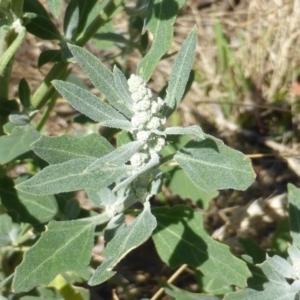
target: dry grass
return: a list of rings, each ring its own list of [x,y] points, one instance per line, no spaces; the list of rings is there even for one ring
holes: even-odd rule
[[[300,29],[300,1],[288,1],[272,0],[270,1],[255,0],[249,2],[249,5],[244,4],[236,7],[233,12],[218,12],[207,12],[203,13],[195,11],[195,1],[189,1],[189,5],[199,29],[199,38],[197,50],[198,58],[195,64],[196,68],[204,79],[205,84],[213,84],[212,93],[213,97],[221,98],[224,97],[219,85],[223,76],[228,74],[220,74],[219,70],[217,54],[219,45],[216,42],[213,26],[216,21],[220,22],[223,31],[228,43],[228,51],[232,52],[233,60],[228,62],[229,66],[236,64],[240,67],[242,72],[246,78],[250,78],[261,92],[262,96],[267,102],[272,103],[277,97],[279,92],[287,92],[292,81],[296,77],[299,67],[299,55]],[[179,24],[186,19],[186,15],[177,23]],[[287,100],[291,100],[288,96]]]

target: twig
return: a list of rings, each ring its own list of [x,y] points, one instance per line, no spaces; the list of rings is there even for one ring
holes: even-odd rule
[[[186,269],[188,265],[186,264],[184,264],[176,271],[175,272],[167,281],[169,283],[171,283],[177,279],[180,274]],[[151,300],[155,300],[159,299],[159,297],[163,294],[164,290],[164,288],[160,288],[152,297]]]
[[[119,300],[119,298],[116,293],[116,291],[114,288],[112,291],[112,296],[113,300]]]

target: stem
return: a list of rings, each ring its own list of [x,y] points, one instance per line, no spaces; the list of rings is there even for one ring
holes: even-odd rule
[[[8,35],[8,40],[13,40],[11,45],[9,41],[7,43],[9,46],[6,50],[1,56],[0,63],[0,74],[5,73],[7,73],[6,68],[9,63],[13,58],[15,54],[24,40],[26,35],[26,31],[25,27],[21,27],[16,38],[14,32],[9,32]],[[9,76],[8,81],[10,77],[10,73],[9,72]],[[13,38],[10,37],[13,36]]]
[[[86,29],[84,33],[82,34],[77,38],[76,39],[77,45],[82,46],[83,46],[88,42],[90,38],[92,38],[103,25],[109,21],[110,21],[114,14],[120,6],[124,5],[124,0],[112,0],[114,1],[109,1],[108,3],[103,10],[91,23]]]
[[[114,206],[112,210],[110,211],[106,210],[106,211],[98,215],[84,219],[81,220],[87,220],[87,219],[93,222],[97,225],[101,225],[106,223],[114,216],[123,212],[139,200],[135,198],[130,195],[128,195],[126,199],[120,203]],[[149,205],[148,202],[145,202],[144,205]]]
[[[52,68],[35,92],[32,97],[31,104],[34,109],[40,109],[47,102],[49,98],[51,98],[55,90],[51,83],[52,80],[57,79],[64,79],[64,77],[67,73],[67,71],[68,63],[56,63]]]
[[[21,26],[20,20],[16,21],[17,26],[13,29],[7,29],[0,28],[0,101],[7,101],[9,96],[9,87],[10,79],[13,63],[13,59],[15,54],[24,40],[26,35],[26,31],[25,27]],[[7,118],[0,117],[0,135],[3,135],[3,125],[7,122]]]
[[[13,63],[13,59],[11,59],[6,65],[4,69],[2,74],[0,74],[0,101],[4,101],[8,100],[9,94],[9,87],[10,77],[12,69]],[[2,124],[1,121],[0,124]]]
[[[9,90],[9,84],[12,67],[13,58],[15,54],[24,40],[26,35],[26,29],[21,24],[21,20],[23,13],[23,0],[11,0],[0,4],[0,8],[2,12],[1,17],[7,17],[7,29],[5,29],[3,25],[0,29],[0,101],[8,100]],[[14,20],[18,26],[14,27]]]
[[[186,269],[188,265],[187,264],[183,264],[168,280],[167,282],[170,283],[174,282],[175,278],[176,280],[180,274]],[[164,288],[160,288],[151,299],[152,300],[156,300],[163,294],[164,290]]]
[[[41,119],[36,128],[37,131],[40,131],[44,126],[47,121],[50,114],[52,110],[55,105],[58,95],[58,94],[55,90],[54,93],[51,95],[50,100],[48,104],[47,108],[44,113]]]

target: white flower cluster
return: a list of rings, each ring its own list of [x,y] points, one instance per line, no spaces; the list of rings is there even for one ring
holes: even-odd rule
[[[165,138],[161,135],[159,135],[155,132],[159,131],[166,122],[166,118],[161,115],[161,110],[165,102],[160,98],[154,99],[151,90],[146,87],[146,82],[140,77],[133,74],[128,80],[129,89],[133,103],[133,107],[134,115],[131,120],[133,131],[133,136],[137,141],[141,141],[143,144],[142,150],[131,157],[131,164],[137,168],[137,169],[146,164],[154,153],[158,153],[165,145]]]

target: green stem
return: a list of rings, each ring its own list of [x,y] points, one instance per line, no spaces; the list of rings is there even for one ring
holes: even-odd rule
[[[52,68],[35,92],[32,97],[31,104],[34,109],[39,109],[44,106],[44,105],[52,96],[55,91],[54,87],[52,86],[51,81],[55,79],[64,79],[67,73],[67,71],[68,63],[56,63]]]
[[[20,30],[15,38],[13,38],[13,42],[10,44],[8,41],[9,46],[6,50],[1,56],[0,61],[0,74],[4,73],[3,72],[7,73],[7,71],[5,69],[6,67],[13,58],[15,54],[24,40],[26,35],[26,31],[25,27],[21,27]],[[10,35],[16,36],[14,35],[16,34],[12,33],[7,34],[9,35],[8,39],[10,39]],[[10,77],[11,76],[9,76],[8,81]]]
[[[10,79],[13,63],[13,59],[15,54],[24,40],[26,35],[26,31],[25,27],[21,26],[19,22],[19,27],[14,29],[6,29],[0,28],[0,101],[7,101],[9,96],[9,87]],[[0,116],[0,135],[3,135],[3,126],[7,121],[7,117]]]
[[[23,13],[23,0],[12,0],[10,1],[5,1],[1,2],[0,6],[1,10],[1,18],[6,18],[6,27],[1,25],[0,32],[0,100],[8,100],[9,90],[9,84],[12,67],[12,63],[14,55],[20,47],[24,40],[26,35],[26,29],[21,24],[21,20]]]
[[[36,130],[40,131],[44,126],[47,121],[50,114],[52,110],[55,105],[58,95],[57,91],[56,93],[55,91],[51,96],[47,108],[38,124],[36,128]]]
[[[91,217],[83,219],[81,220],[85,220],[87,219],[93,222],[97,225],[101,225],[106,223],[114,216],[123,212],[130,207],[135,203],[139,201],[138,199],[134,197],[128,196],[125,200],[114,206],[114,208],[113,213],[106,210],[106,211],[98,215]],[[143,204],[145,205],[149,205],[149,203],[147,201]]]
[[[112,0],[114,1],[109,1],[108,3],[103,10],[91,23],[86,29],[84,33],[77,38],[76,41],[77,45],[82,46],[83,46],[96,34],[99,29],[100,28],[108,22],[110,21],[114,14],[120,7],[124,5],[124,0]]]
[[[12,69],[13,63],[13,59],[11,59],[6,65],[4,69],[2,74],[0,74],[0,101],[4,101],[8,100],[9,94],[9,87],[10,77]]]
[[[3,25],[0,29],[0,101],[8,100],[9,90],[9,84],[13,61],[13,58],[15,54],[24,40],[26,35],[26,29],[21,24],[20,18],[22,17],[23,11],[23,0],[11,0],[11,2],[7,1],[2,3],[2,10],[7,12],[1,15],[2,19],[6,14],[7,18],[7,22],[11,22],[15,21],[18,26],[14,28],[8,28],[14,24],[7,23],[8,29],[6,29]],[[10,11],[6,11],[9,7],[10,4]],[[12,12],[13,16],[9,13]]]

